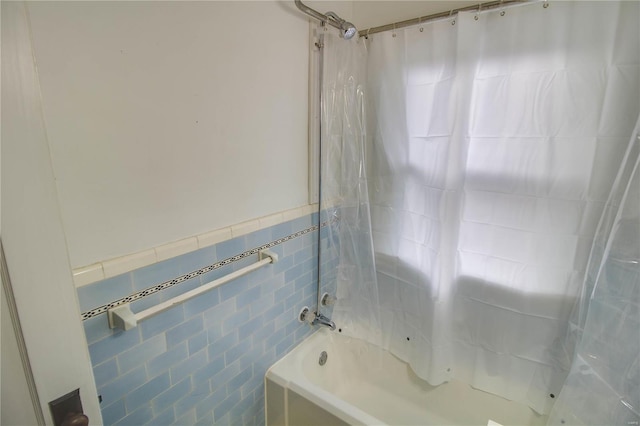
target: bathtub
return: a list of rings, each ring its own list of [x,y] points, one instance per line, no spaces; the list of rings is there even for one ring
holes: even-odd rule
[[[476,389],[457,381],[453,381],[437,386],[431,386],[416,376],[408,365],[388,352],[366,342],[345,336],[335,331],[320,329],[270,368],[265,375],[266,396],[265,401],[266,422],[268,426],[311,425],[383,425],[546,425],[547,416],[540,416],[528,407]]]

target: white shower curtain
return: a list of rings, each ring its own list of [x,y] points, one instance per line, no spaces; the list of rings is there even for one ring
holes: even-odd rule
[[[572,360],[574,343],[568,321],[581,289],[596,226],[621,163],[640,110],[639,2],[550,2],[547,8],[541,2],[482,13],[463,13],[456,17],[369,37],[368,76],[370,153],[369,184],[383,345],[408,362],[418,375],[434,385],[456,378],[475,387],[526,404],[542,414],[548,412],[563,383]]]

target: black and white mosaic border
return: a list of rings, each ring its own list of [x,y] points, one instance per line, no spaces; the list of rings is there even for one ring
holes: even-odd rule
[[[107,312],[110,309],[126,303],[130,303],[168,288],[217,269],[255,254],[262,250],[268,249],[308,233],[318,230],[318,225],[313,226],[260,246],[194,271],[156,285],[88,311],[81,314],[81,318],[83,321]],[[323,222],[320,226],[325,227],[329,222]]]

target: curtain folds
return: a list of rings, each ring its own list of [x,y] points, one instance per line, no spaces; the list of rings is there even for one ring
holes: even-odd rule
[[[579,336],[575,359],[558,400],[552,410],[548,425],[575,424],[601,424],[627,426],[640,422],[640,118],[601,219],[595,237],[587,270],[587,275],[581,297],[570,323],[572,331]]]
[[[555,2],[547,9],[539,3],[484,13],[462,13],[454,20],[448,19],[372,36],[368,42],[367,73],[370,195],[382,345],[407,362],[420,377],[435,385],[455,378],[483,390],[529,405],[539,413],[548,413],[569,371],[575,347],[575,330],[568,327],[573,307],[579,299],[595,230],[623,159],[640,109],[639,11],[637,2]]]

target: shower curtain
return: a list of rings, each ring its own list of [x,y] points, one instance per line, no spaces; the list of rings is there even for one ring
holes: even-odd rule
[[[455,17],[369,37],[367,59],[368,135],[352,135],[345,123],[354,123],[340,109],[338,130],[324,135],[331,139],[326,157],[349,181],[332,184],[323,207],[338,205],[329,246],[338,260],[336,321],[346,325],[345,332],[380,344],[411,365],[416,374],[434,386],[455,378],[479,389],[524,403],[540,413],[548,413],[568,374],[578,333],[567,325],[580,295],[594,234],[640,111],[639,8],[638,2],[555,2],[537,3],[479,13],[462,13]],[[367,165],[375,262],[362,235],[348,235],[360,226],[368,234],[363,166]],[[366,160],[349,151],[366,139]],[[331,153],[351,155],[351,167]]]
[[[640,423],[640,116],[630,145],[599,224],[587,268],[587,274],[580,301],[571,320],[571,326],[580,336],[574,363],[549,419],[549,425],[578,424],[634,425]]]
[[[329,314],[342,332],[348,335],[361,337],[381,346],[381,334],[378,292],[375,270],[365,158],[366,126],[365,119],[366,50],[363,39],[343,40],[336,31],[323,26],[316,29],[319,42],[323,45],[321,66],[322,84],[321,102],[320,201],[321,243],[319,257],[321,292],[326,292],[335,298],[335,304],[321,309],[325,314]]]

